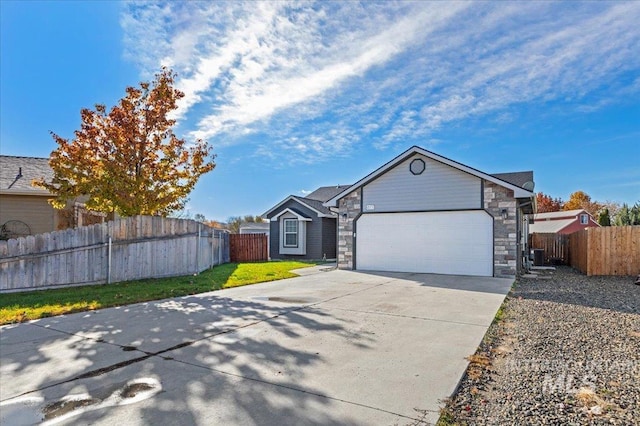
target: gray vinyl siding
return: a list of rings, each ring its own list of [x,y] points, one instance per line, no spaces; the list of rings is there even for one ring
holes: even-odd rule
[[[336,259],[336,241],[337,237],[336,232],[336,219],[328,218],[322,218],[322,240],[323,254],[326,254],[326,259]]]
[[[268,216],[269,220],[287,208],[297,211],[308,217],[312,218],[312,221],[306,223],[306,255],[300,255],[280,254],[279,243],[280,245],[280,221],[270,222],[270,255],[272,259],[287,259],[310,260],[317,260],[322,259],[325,247],[323,241],[323,218],[319,218],[315,212],[305,207],[294,200],[290,200]],[[333,252],[335,258],[335,224],[333,227]]]
[[[429,158],[419,155],[415,155],[399,164],[363,187],[363,213],[376,212],[420,211],[441,210],[474,209],[481,209],[481,179]],[[423,173],[419,175],[412,174],[409,169],[410,162],[418,157],[425,162],[426,167]],[[373,209],[367,207],[373,205]]]

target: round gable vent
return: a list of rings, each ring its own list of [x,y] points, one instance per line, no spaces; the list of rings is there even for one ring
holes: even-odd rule
[[[423,173],[426,167],[425,162],[421,159],[415,159],[411,161],[410,166],[410,170],[413,175],[419,175]]]

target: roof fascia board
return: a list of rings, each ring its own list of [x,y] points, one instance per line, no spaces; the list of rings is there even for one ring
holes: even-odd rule
[[[280,216],[286,213],[290,213],[294,215],[301,221],[312,221],[312,219],[311,218],[307,218],[294,211],[289,208],[286,208],[269,220],[276,222]]]
[[[19,191],[5,190],[0,190],[0,195],[20,195],[25,196],[23,195],[36,196],[46,196],[50,198],[55,197],[51,193],[45,190],[38,190],[24,191],[17,190]]]

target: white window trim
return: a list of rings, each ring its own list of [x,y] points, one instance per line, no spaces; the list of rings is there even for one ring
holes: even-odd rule
[[[299,228],[300,228],[298,219],[290,218],[284,218],[283,221],[283,247],[288,248],[297,248],[299,245]],[[295,232],[287,231],[287,222],[295,222]],[[295,236],[295,244],[287,244],[287,236],[292,234],[296,235]]]
[[[580,224],[585,225],[589,223],[589,218],[587,214],[580,214]]]
[[[306,255],[306,226],[308,221],[311,221],[294,213],[281,216],[278,222],[279,234],[279,253],[285,255]],[[285,246],[285,221],[292,220],[297,221],[297,231],[298,235],[297,242],[297,246]]]

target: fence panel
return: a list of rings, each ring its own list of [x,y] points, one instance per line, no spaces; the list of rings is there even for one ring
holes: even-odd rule
[[[587,273],[588,257],[588,247],[587,234],[584,230],[573,233],[569,235],[569,263],[573,268],[577,269],[586,274]]]
[[[230,234],[230,244],[231,262],[244,262],[267,261],[268,259],[267,247],[268,243],[268,237],[264,234]]]
[[[571,266],[588,275],[635,275],[640,274],[640,226],[615,226],[611,227],[590,228],[570,234],[569,238],[570,262]]]
[[[531,235],[531,247],[534,249],[544,249],[544,254],[545,263],[554,263],[569,264],[569,245],[568,236],[552,233],[535,233]]]
[[[92,284],[198,273],[212,266],[230,262],[228,232],[211,228],[191,220],[144,216],[137,216],[99,224],[4,241],[0,241],[0,292],[17,291],[68,285]]]

